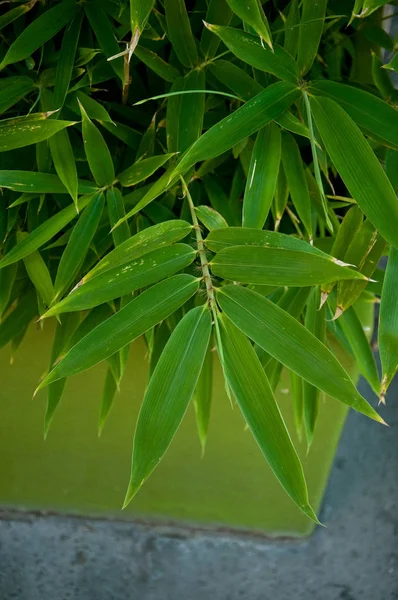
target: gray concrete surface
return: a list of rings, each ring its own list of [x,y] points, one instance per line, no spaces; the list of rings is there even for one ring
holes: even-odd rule
[[[340,445],[326,495],[321,516],[328,528],[318,528],[312,538],[302,541],[272,541],[261,538],[145,526],[141,524],[91,520],[53,516],[47,517],[23,514],[3,515],[0,521],[0,600],[239,600],[398,600],[398,381],[394,382],[389,395],[387,408],[381,411],[392,427],[387,429],[353,413],[349,416]],[[361,391],[371,397],[365,382],[360,382]]]

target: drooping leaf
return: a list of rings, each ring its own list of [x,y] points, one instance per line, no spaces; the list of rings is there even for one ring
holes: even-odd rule
[[[383,398],[394,376],[398,369],[398,319],[397,293],[398,271],[398,252],[395,248],[391,248],[389,254],[384,282],[382,292],[380,309],[379,330],[379,348],[382,367],[382,381],[381,398]]]
[[[384,238],[394,246],[398,246],[398,199],[385,173],[369,145],[356,125],[344,110],[330,98],[311,98],[311,105],[315,121],[327,151],[333,163],[350,193],[365,214]]]
[[[98,424],[98,435],[100,436],[102,432],[104,426],[114,402],[117,389],[117,384],[113,374],[111,368],[108,368],[106,373],[102,396],[100,412]]]
[[[286,20],[285,25],[285,33],[284,48],[292,57],[294,60],[296,57],[298,48],[299,30],[298,24],[300,19],[299,16],[299,4],[298,0],[292,0],[289,5],[289,9]]]
[[[233,13],[226,0],[209,0],[206,15],[205,21],[209,23],[214,23],[218,25],[223,25],[228,26],[232,18]],[[213,58],[216,54],[221,40],[215,35],[210,32],[207,28],[203,28],[201,37],[200,46],[201,51],[205,58],[206,59]]]
[[[56,120],[47,118],[46,113],[37,113],[33,116],[24,116],[0,121],[0,152],[3,152],[31,145],[46,140],[61,130],[74,124],[74,122],[68,121]]]
[[[57,64],[57,68],[54,89],[53,101],[55,109],[62,109],[69,87],[72,75],[80,32],[83,16],[83,11],[78,9],[71,23],[67,27],[64,34]]]
[[[273,50],[267,48],[262,44],[260,39],[256,36],[238,29],[205,23],[206,27],[220,38],[231,52],[241,60],[246,63],[255,68],[272,74],[281,79],[294,83],[298,81],[298,70],[297,65],[288,52],[276,44],[273,45]]]
[[[147,253],[139,259],[134,260],[120,266],[110,269],[75,287],[69,295],[46,311],[45,317],[56,315],[61,313],[87,309],[131,293],[135,290],[143,288],[172,275],[192,263],[196,255],[196,251],[191,247],[185,244],[176,244]]]
[[[197,307],[188,312],[173,331],[164,349],[152,376],[141,407],[134,437],[131,475],[124,506],[128,504],[158,464],[171,442],[182,420],[195,389],[205,357],[211,333],[211,318],[207,307]]]
[[[241,286],[228,285],[218,289],[217,299],[222,309],[236,326],[256,343],[282,363],[325,393],[348,405],[367,416],[379,422],[384,423],[382,419],[363,397],[359,394],[349,376],[329,349],[302,325],[283,310],[270,301],[259,294]]]
[[[175,52],[182,64],[186,67],[194,68],[197,64],[198,58],[196,43],[192,33],[191,26],[184,0],[165,0],[165,8],[168,36]]]
[[[198,379],[194,396],[194,404],[198,433],[203,455],[205,449],[208,431],[212,398],[213,378],[213,364],[214,356],[212,350],[212,340],[210,339],[201,371]]]
[[[35,250],[23,258],[25,268],[29,278],[46,306],[50,306],[54,293],[53,283],[47,266],[39,252]],[[29,235],[27,232],[17,232],[17,241],[19,245],[24,242]]]
[[[323,31],[325,14],[326,12],[327,0],[303,0],[302,7],[299,31],[298,48],[297,62],[300,70],[300,75],[304,76],[310,69],[318,52],[319,45]]]
[[[49,139],[49,145],[54,166],[58,176],[68,191],[75,203],[77,203],[78,187],[78,179],[76,165],[72,147],[68,133],[66,129],[60,131]]]
[[[0,348],[2,348],[23,331],[37,314],[37,304],[34,290],[30,289],[29,292],[24,294],[22,298],[20,296],[12,310],[0,324]]]
[[[301,464],[293,445],[264,371],[248,339],[223,314],[220,318],[222,343],[226,378],[247,423],[256,441],[274,473],[285,490],[296,504],[307,516],[316,521],[316,516],[309,503],[307,488]]]
[[[291,198],[293,203],[310,239],[312,239],[311,199],[309,193],[307,182],[299,148],[294,138],[291,134],[284,132],[282,136],[282,159]]]
[[[88,117],[87,113],[80,103],[82,118],[82,127],[84,147],[88,163],[92,174],[98,186],[102,187],[112,185],[115,179],[115,173],[111,154],[101,133]]]
[[[264,225],[271,206],[275,191],[281,156],[281,137],[279,127],[272,122],[258,132],[253,150],[245,191],[243,203],[243,218],[242,223],[244,227],[249,227],[262,229]]]
[[[102,322],[93,329],[90,327],[87,334],[71,348],[64,358],[56,364],[54,368],[38,387],[40,389],[59,379],[73,375],[88,369],[111,356],[122,348],[166,318],[186,302],[199,289],[199,281],[191,275],[185,274],[180,274],[159,283],[147,290],[109,318]]]
[[[95,2],[85,2],[83,6],[89,22],[94,32],[100,46],[103,51],[106,58],[109,59],[119,54],[121,50],[116,38],[111,24],[105,11]],[[123,58],[119,57],[109,61],[109,64],[121,81],[124,81],[123,62]]]
[[[64,0],[44,12],[27,26],[12,44],[9,48],[0,65],[0,71],[7,66],[24,60],[49,40],[55,36],[74,16],[76,9],[76,4],[74,1]]]
[[[80,216],[78,221],[74,227],[65,249],[60,260],[54,286],[54,302],[68,288],[75,278],[78,271],[83,262],[99,223],[104,206],[105,201],[103,193],[97,193],[91,200]]]

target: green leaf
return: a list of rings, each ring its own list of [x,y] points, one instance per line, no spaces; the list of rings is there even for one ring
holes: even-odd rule
[[[361,89],[332,81],[324,80],[320,80],[311,84],[311,91],[316,95],[325,96],[336,101],[361,128],[370,136],[374,135],[383,140],[386,144],[394,147],[398,147],[398,111],[389,104],[376,96]]]
[[[303,0],[299,31],[297,63],[299,67],[300,75],[303,76],[309,71],[317,54],[323,30],[327,3],[327,0]]]
[[[96,265],[82,280],[83,283],[105,271],[127,263],[144,255],[152,251],[169,245],[186,237],[192,231],[193,227],[190,223],[182,220],[170,220],[147,228],[133,236],[121,244],[109,253],[101,260]]]
[[[212,396],[213,382],[213,362],[214,356],[212,350],[212,340],[210,339],[203,364],[196,387],[194,398],[194,404],[198,433],[203,455],[204,454],[207,438],[210,416]]]
[[[84,260],[98,226],[103,210],[105,201],[103,193],[98,193],[92,198],[87,206],[81,214],[73,230],[66,247],[60,259],[56,276],[53,302],[68,288],[75,278]]]
[[[302,435],[304,415],[303,392],[303,382],[302,378],[292,371],[290,371],[291,384],[291,388],[293,397],[294,419],[296,432],[299,440],[302,441]]]
[[[130,17],[131,25],[132,37],[134,41],[134,47],[137,42],[144,29],[149,16],[155,4],[155,0],[130,0]]]
[[[253,28],[255,32],[259,35],[260,39],[265,41],[272,51],[273,48],[272,43],[272,36],[268,22],[261,5],[257,0],[245,0],[245,2],[241,2],[241,0],[227,0],[232,9],[242,20]]]
[[[395,53],[391,60],[390,59],[389,63],[383,65],[384,70],[385,69],[392,70],[396,72],[398,72],[398,53]]]
[[[54,108],[59,109],[63,107],[70,83],[74,66],[76,53],[84,12],[80,9],[75,14],[74,18],[66,29],[63,38],[57,64],[56,75],[53,98]]]
[[[74,122],[50,119],[46,118],[46,113],[38,113],[34,115],[1,120],[0,123],[0,152],[8,151],[13,149],[20,148],[46,140],[61,130],[74,124]]]
[[[300,20],[299,15],[298,0],[291,0],[285,24],[285,33],[284,48],[292,57],[294,59],[296,58],[298,47],[299,29],[297,26]]]
[[[14,191],[25,193],[44,194],[64,194],[69,192],[59,178],[55,175],[30,171],[8,170],[0,171],[0,187],[8,188]],[[97,191],[97,187],[91,182],[82,180],[78,180],[78,194],[89,194]],[[79,202],[83,201],[80,198]]]
[[[192,33],[190,21],[187,12],[184,0],[165,0],[164,4],[165,8],[167,27],[167,31],[168,37],[179,60],[186,67],[195,67],[198,61],[198,57],[196,43]]]
[[[228,225],[224,218],[221,214],[211,207],[204,205],[195,207],[195,211],[199,220],[203,223],[208,230],[211,231],[215,229],[228,227]]]
[[[311,99],[311,105],[315,121],[327,151],[334,165],[352,196],[366,215],[384,238],[394,246],[398,246],[398,199],[385,173],[369,145],[356,125],[344,110],[330,98]]]
[[[325,393],[348,405],[367,416],[383,424],[385,422],[359,393],[347,373],[332,352],[311,333],[295,319],[283,310],[259,294],[241,286],[229,285],[217,289],[217,299],[222,309],[235,325],[257,344],[283,364],[290,369]]]
[[[91,27],[106,58],[109,59],[119,54],[120,52],[120,48],[114,33],[113,28],[106,14],[100,6],[98,6],[96,2],[85,2],[83,6]],[[123,58],[119,57],[109,61],[109,64],[121,81],[124,81]]]
[[[316,247],[301,239],[293,236],[273,231],[236,227],[230,227],[217,230],[210,233],[207,237],[205,241],[206,246],[213,252],[219,252],[220,250],[234,246],[254,246],[274,248],[278,248],[286,250],[295,250],[301,252],[306,252],[320,256],[327,260],[333,260],[333,258]]]
[[[128,146],[134,149],[138,148],[140,142],[141,136],[136,130],[122,123],[116,121],[114,122],[101,121],[101,124],[104,128],[126,144]]]
[[[106,374],[103,390],[98,426],[98,433],[99,437],[102,434],[103,428],[108,417],[114,402],[116,393],[118,389],[117,384],[113,375],[112,370],[108,367]]]
[[[172,65],[163,60],[163,59],[154,52],[144,47],[145,46],[138,45],[134,52],[137,58],[141,61],[149,68],[153,71],[160,77],[166,81],[173,83],[180,75],[179,71]]]
[[[49,139],[49,145],[54,166],[58,176],[65,187],[66,187],[74,202],[77,203],[78,187],[78,180],[74,154],[67,130],[61,130]]]
[[[0,65],[0,70],[11,64],[22,61],[30,56],[39,48],[56,35],[68,22],[72,20],[76,10],[76,4],[74,1],[64,0],[43,13],[28,25],[11,45],[8,50]]]
[[[340,324],[344,334],[348,341],[361,373],[369,383],[375,393],[378,395],[380,391],[380,384],[375,359],[362,325],[353,306],[351,306],[341,316],[338,322]]]
[[[0,268],[3,268],[22,259],[42,246],[67,225],[71,221],[76,217],[76,207],[72,204],[67,207],[45,221],[35,229],[23,240],[11,249],[0,261]],[[79,199],[78,204],[80,210],[84,208],[89,202],[92,196],[84,196]]]
[[[122,194],[118,188],[112,187],[106,191],[106,197],[109,220],[112,227],[121,219],[125,216],[125,209]],[[126,220],[120,226],[112,230],[112,236],[115,247],[120,245],[131,237],[130,228]]]
[[[23,331],[37,314],[37,309],[36,294],[31,288],[29,292],[24,294],[22,299],[19,297],[12,311],[8,313],[6,318],[0,323],[0,348],[2,348]]]
[[[209,0],[206,15],[205,21],[219,25],[229,25],[233,15],[232,11],[226,0]],[[221,40],[215,35],[210,32],[207,28],[203,28],[201,37],[200,46],[201,51],[206,60],[215,56]]]
[[[309,193],[304,167],[299,148],[293,136],[285,131],[282,136],[282,159],[291,198],[293,203],[310,239],[312,239],[311,200]]]
[[[272,122],[258,132],[252,153],[249,171],[246,184],[243,203],[243,219],[242,223],[244,227],[250,227],[262,229],[267,218],[275,192],[281,156],[281,137],[279,127]]]
[[[154,173],[172,157],[174,156],[174,152],[173,153],[165,154],[142,159],[132,165],[121,173],[116,176],[117,180],[125,187],[135,185],[143,181],[149,177]]]
[[[220,81],[240,97],[245,100],[249,100],[264,90],[264,87],[254,79],[245,71],[230,61],[220,59],[210,63],[209,68],[210,72],[216,76],[219,81]]]
[[[394,376],[398,369],[398,311],[397,300],[398,278],[398,252],[395,248],[391,248],[389,254],[381,299],[379,325],[379,348],[382,367],[382,384],[381,397],[382,401],[387,390]]]
[[[52,280],[47,266],[39,252],[36,250],[23,258],[24,265],[29,278],[46,306],[50,306],[54,292]],[[19,245],[30,235],[25,232],[17,232],[17,241]]]
[[[94,328],[89,327],[87,332],[69,351],[40,384],[37,389],[40,389],[59,379],[73,375],[88,369],[111,356],[122,348],[169,316],[187,301],[199,289],[199,280],[188,274],[180,274],[158,283],[141,294],[120,310]],[[96,315],[94,310],[90,314]]]
[[[258,37],[249,33],[237,29],[205,23],[206,27],[220,38],[231,52],[241,60],[246,63],[255,68],[272,74],[281,79],[294,83],[298,81],[298,70],[297,65],[287,51],[275,43],[272,49],[264,47]]]
[[[197,307],[188,312],[173,331],[164,349],[152,376],[141,407],[134,437],[131,477],[123,507],[129,503],[145,481],[153,471],[167,450],[182,420],[195,389],[201,371],[209,341],[212,327],[210,313],[205,307]]]
[[[223,314],[220,318],[222,343],[226,378],[247,423],[257,443],[275,475],[287,493],[300,509],[310,518],[317,522],[317,518],[309,503],[307,488],[301,463],[295,450],[264,371],[249,341]]]
[[[31,78],[23,76],[15,76],[2,79],[0,83],[4,83],[4,88],[0,88],[0,115],[22,99],[35,89],[35,83]]]
[[[94,119],[98,121],[103,125],[106,123],[116,126],[114,122],[105,108],[98,102],[91,97],[81,91],[68,94],[66,102],[67,107],[80,116],[81,113],[79,103],[82,105],[90,119]]]
[[[268,247],[242,246],[236,246],[221,250],[210,262],[211,269],[215,275],[227,279],[244,283],[285,286],[295,286],[299,287],[316,285],[325,282],[343,279],[366,279],[362,274],[337,264],[332,257],[326,258],[306,252]]]
[[[82,116],[82,127],[84,147],[88,163],[92,174],[98,186],[102,187],[112,185],[115,179],[115,174],[112,157],[105,141],[101,133],[89,118],[81,103],[80,108]]]
[[[12,9],[1,15],[0,20],[0,30],[1,30],[14,21],[26,13],[33,8],[36,3],[36,0],[32,0],[28,2],[17,7]]]
[[[56,315],[61,313],[87,309],[131,293],[135,290],[143,288],[172,275],[192,263],[196,255],[196,251],[191,247],[185,244],[175,244],[175,245],[155,250],[136,260],[108,270],[101,274],[97,275],[85,283],[79,283],[66,298],[54,305],[45,313],[45,317]]]
[[[394,94],[395,90],[389,72],[382,67],[384,66],[379,57],[375,52],[372,52],[372,75],[374,83],[384,100],[390,101]]]

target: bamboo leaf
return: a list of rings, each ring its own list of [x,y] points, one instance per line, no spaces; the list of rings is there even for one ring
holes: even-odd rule
[[[8,170],[0,170],[0,187],[8,188],[14,191],[25,193],[44,194],[62,194],[69,193],[67,189],[56,175],[30,171]],[[78,194],[89,194],[97,191],[97,187],[91,182],[82,180],[78,180]],[[82,199],[78,201],[81,203]]]
[[[288,133],[284,132],[282,136],[282,159],[291,198],[293,203],[310,239],[312,239],[311,201],[303,164],[299,148],[293,136]]]
[[[142,159],[132,165],[121,173],[116,176],[117,180],[125,187],[135,185],[143,181],[149,177],[174,156],[174,152],[173,153],[165,154]]]
[[[304,415],[303,392],[303,382],[302,378],[292,371],[290,371],[291,384],[291,388],[293,397],[294,415],[294,419],[296,432],[299,439],[301,442],[302,435]]]
[[[143,31],[149,16],[155,4],[155,0],[130,0],[130,16],[132,36],[133,43],[132,41],[133,50],[137,43],[139,38]]]
[[[125,216],[125,209],[122,194],[118,188],[112,187],[106,191],[106,197],[109,220],[112,227],[121,219]],[[122,225],[112,230],[112,236],[115,247],[120,245],[131,237],[130,227],[125,220]]]
[[[66,187],[74,202],[77,203],[78,187],[78,181],[76,165],[72,147],[67,130],[65,129],[57,133],[49,139],[49,145],[54,166],[58,176],[65,187]]]
[[[30,56],[39,48],[58,33],[68,22],[72,20],[76,10],[76,4],[74,1],[64,0],[43,13],[28,25],[11,45],[8,50],[0,65],[0,70],[11,64],[22,61]]]
[[[50,119],[46,118],[46,113],[38,113],[37,115],[31,116],[18,117],[13,119],[5,119],[0,122],[0,152],[8,151],[13,149],[20,148],[46,140],[61,130],[74,124],[74,122]]]
[[[12,310],[0,324],[0,348],[4,347],[7,344],[14,338],[24,331],[28,325],[37,314],[37,304],[34,291],[30,288],[29,292],[24,294],[21,300],[20,296]]]
[[[88,163],[92,174],[98,186],[102,187],[112,185],[115,179],[115,174],[112,157],[104,139],[101,133],[88,117],[87,113],[80,103],[80,108],[82,116],[82,127],[84,147]]]
[[[6,266],[14,263],[22,259],[42,246],[67,225],[71,221],[76,217],[76,207],[72,204],[59,212],[45,221],[35,229],[24,239],[11,249],[0,261],[0,269]],[[90,202],[91,196],[84,196],[79,199],[78,204],[80,211]]]
[[[143,230],[122,243],[103,258],[96,265],[83,279],[82,283],[87,281],[105,271],[127,263],[157,249],[168,246],[186,237],[192,230],[192,225],[186,221],[180,220],[172,220],[163,222]]]
[[[83,17],[83,13],[81,9],[78,9],[73,19],[66,29],[64,34],[58,59],[53,99],[54,107],[58,109],[62,108],[68,91],[72,75],[80,32]]]
[[[397,72],[398,72],[398,53],[395,53],[391,60],[387,64],[383,65],[383,68]]]
[[[0,80],[4,87],[0,87],[0,114],[3,113],[35,89],[35,83],[30,77],[20,76],[15,76],[11,77],[7,77],[1,80]]]
[[[281,139],[280,130],[277,125],[271,123],[258,132],[253,150],[244,196],[243,205],[243,219],[242,223],[244,227],[250,227],[262,229],[264,225],[270,209],[275,192],[281,156]]]
[[[299,251],[268,247],[242,246],[236,246],[223,249],[210,261],[212,272],[217,276],[234,281],[253,284],[287,286],[310,286],[339,279],[366,279],[362,274],[335,263],[332,258],[328,259],[314,254]]]
[[[141,61],[153,71],[160,77],[166,81],[173,83],[180,75],[179,71],[172,65],[165,61],[159,56],[154,52],[144,47],[145,46],[138,45],[134,52],[137,58]]]
[[[284,48],[292,57],[294,60],[296,57],[298,48],[299,30],[297,26],[300,20],[299,13],[298,0],[292,0],[289,5],[289,9],[286,20],[285,25],[285,33]]]
[[[210,416],[212,396],[213,380],[213,363],[212,340],[210,339],[201,371],[198,379],[194,396],[194,404],[198,434],[202,450],[202,455],[204,454],[207,438]]]
[[[205,21],[219,25],[223,25],[228,26],[232,18],[233,13],[226,0],[210,0],[208,4]],[[200,43],[200,49],[206,60],[215,56],[221,40],[215,35],[210,32],[207,28],[203,28]]]
[[[192,33],[190,21],[187,12],[184,0],[165,0],[165,8],[168,36],[175,52],[181,63],[186,67],[195,67],[198,61],[198,57],[196,43]]]
[[[148,286],[174,274],[192,263],[196,255],[196,251],[191,247],[185,244],[177,244],[153,251],[136,260],[108,270],[101,274],[97,275],[88,281],[75,287],[68,296],[53,306],[45,313],[44,318],[62,313],[87,309],[131,293],[135,290]]]
[[[195,207],[195,211],[199,220],[203,223],[208,230],[211,231],[215,229],[228,227],[228,225],[224,218],[221,214],[211,207],[203,205]]]
[[[386,102],[374,95],[368,92],[355,87],[328,80],[319,80],[311,84],[311,91],[316,95],[326,96],[336,101],[363,130],[367,134],[371,136],[373,135],[383,139],[386,144],[394,147],[398,147],[398,111]]]
[[[369,145],[356,125],[343,109],[330,98],[319,98],[310,100],[315,121],[327,151],[333,163],[351,195],[356,201],[364,213],[371,221],[385,239],[393,245],[398,246],[398,199],[386,175]]]
[[[120,48],[115,36],[113,28],[109,20],[107,15],[101,7],[96,5],[96,2],[86,2],[84,5],[84,9],[91,27],[93,30],[100,46],[103,51],[106,58],[108,59],[112,58],[109,62],[109,64],[121,81],[124,81],[123,62],[123,58],[113,58],[120,53]]]
[[[381,423],[385,423],[363,397],[359,394],[349,376],[329,349],[325,346],[311,333],[295,319],[270,301],[257,293],[240,286],[229,285],[218,289],[217,299],[222,309],[235,325],[246,335],[280,362],[325,393],[348,405],[367,416]]]
[[[226,378],[247,423],[256,441],[275,475],[285,490],[300,509],[310,518],[318,522],[315,514],[309,503],[307,488],[301,464],[293,445],[264,371],[248,339],[223,314],[220,318],[222,340]]]
[[[298,45],[298,53],[297,60],[301,76],[304,76],[311,68],[318,51],[324,25],[324,20],[326,12],[327,0],[303,0],[302,5],[302,9],[300,23]]]
[[[47,266],[39,252],[36,250],[23,258],[25,268],[27,272],[28,276],[44,303],[49,306],[51,303],[54,292],[52,280]],[[29,234],[26,232],[17,232],[17,242],[19,244],[26,240]]]
[[[91,200],[79,217],[79,219],[74,227],[70,238],[60,260],[55,281],[53,302],[68,288],[75,278],[84,260],[98,226],[104,206],[105,201],[103,193],[97,193]]]
[[[0,30],[1,30],[26,13],[33,8],[36,3],[36,0],[32,0],[28,2],[17,7],[12,9],[1,15],[0,20]]]
[[[209,311],[203,307],[197,307],[188,312],[179,323],[170,336],[152,376],[139,413],[134,439],[131,476],[124,504],[126,507],[145,481],[153,471],[167,450],[182,420],[195,389],[205,357],[211,333],[211,320]]]
[[[244,2],[240,2],[240,0],[227,0],[233,11],[246,23],[251,26],[260,37],[271,49],[273,49],[272,42],[272,36],[268,22],[261,5],[257,0],[247,0]]]
[[[380,59],[378,55],[374,52],[372,52],[372,75],[374,83],[384,100],[390,101],[394,94],[395,89],[389,74],[388,70],[383,69],[383,64]]]
[[[383,401],[386,392],[394,376],[398,369],[398,315],[397,304],[398,260],[398,252],[395,248],[391,248],[389,254],[382,292],[379,323],[379,344],[380,356],[382,367],[382,379],[381,400]]]
[[[117,384],[111,369],[108,367],[106,374],[104,385],[99,418],[98,427],[98,433],[99,437],[102,434],[103,428],[108,417],[114,402],[117,389]]]
[[[93,329],[89,329],[88,333],[77,342],[39,385],[38,390],[61,378],[70,376],[88,369],[117,352],[122,348],[169,316],[189,299],[199,289],[199,280],[187,274],[181,274],[170,278],[148,289],[116,313],[101,323]]]
[[[220,38],[231,52],[241,60],[246,63],[255,68],[272,74],[281,79],[294,83],[298,81],[298,69],[297,65],[288,52],[274,43],[273,50],[264,47],[258,37],[249,33],[237,29],[205,23],[206,27]]]

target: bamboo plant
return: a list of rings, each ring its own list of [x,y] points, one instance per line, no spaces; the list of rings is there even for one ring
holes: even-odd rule
[[[321,396],[325,393],[377,422],[385,422],[362,396],[329,346],[334,337],[355,357],[360,371],[382,402],[398,366],[398,131],[397,94],[390,75],[398,66],[382,0],[275,0],[261,3],[257,0],[103,0],[30,2],[2,6],[0,52],[0,188],[0,345],[19,347],[31,322],[48,327],[48,317],[54,317],[54,341],[47,371],[36,389],[46,388],[45,432],[46,436],[69,377],[106,361],[103,397],[99,399],[99,433],[105,425],[123,378],[131,342],[143,335],[148,349],[150,377],[135,429],[131,476],[124,504],[128,504],[163,457],[190,403],[194,403],[200,440],[204,450],[211,410],[212,371],[216,354],[221,364],[230,401],[238,405],[255,440],[282,486],[301,510],[315,521],[301,464],[273,394],[283,367],[291,371],[297,428],[311,445]],[[378,341],[383,372],[379,377],[372,351],[358,315],[358,302],[378,302],[381,297]],[[382,256],[388,255],[386,272],[377,267]]]

